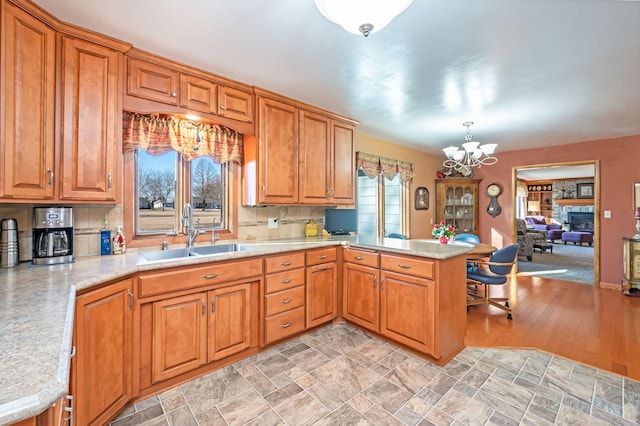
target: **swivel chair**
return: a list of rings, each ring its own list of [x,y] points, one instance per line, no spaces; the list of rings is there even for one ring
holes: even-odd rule
[[[390,233],[386,236],[388,238],[392,238],[406,240],[407,238],[403,235],[399,233]]]
[[[469,243],[474,245],[480,243],[480,240],[478,236],[474,234],[466,233],[460,233],[462,234],[457,234],[455,237],[455,241],[460,241]]]
[[[491,286],[496,285],[502,285],[506,283],[507,277],[516,261],[520,244],[513,244],[496,251],[492,254],[488,261],[482,260],[477,260],[477,266],[467,270],[467,287],[471,284],[479,284],[485,286],[484,295],[479,295],[471,291],[467,291],[467,307],[482,304],[489,304],[497,307],[507,312],[507,319],[512,320],[512,311],[507,298],[493,298],[490,296]],[[488,268],[482,267],[487,265]]]

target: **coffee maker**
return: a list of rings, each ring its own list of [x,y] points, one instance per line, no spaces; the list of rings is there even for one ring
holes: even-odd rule
[[[43,265],[73,262],[73,215],[71,207],[35,207],[33,213],[32,248],[32,264]]]

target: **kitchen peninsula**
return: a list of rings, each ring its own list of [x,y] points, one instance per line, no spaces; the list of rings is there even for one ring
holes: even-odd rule
[[[309,263],[309,254],[317,253],[324,262],[328,248],[336,253],[335,313],[323,321],[344,318],[361,326],[360,322],[351,320],[346,280],[350,279],[347,269],[362,271],[381,277],[379,292],[387,292],[377,299],[386,317],[376,311],[376,322],[380,328],[371,331],[423,354],[434,362],[445,363],[462,349],[465,331],[464,256],[472,248],[461,245],[441,245],[429,240],[417,241],[351,237],[347,238],[273,240],[247,243],[250,249],[211,256],[190,257],[160,262],[145,261],[140,254],[131,252],[124,255],[80,258],[75,263],[50,266],[35,266],[24,263],[15,268],[0,271],[0,295],[3,306],[0,317],[3,326],[1,332],[0,368],[4,383],[0,392],[0,424],[9,424],[43,413],[68,392],[70,363],[74,328],[83,318],[73,318],[76,311],[76,297],[129,280],[131,299],[137,301],[129,307],[135,312],[134,331],[131,335],[139,340],[128,345],[140,349],[140,297],[144,298],[138,278],[157,272],[187,271],[207,265],[254,260],[259,268],[282,255],[305,253],[307,257],[306,285],[313,281],[314,262]],[[418,342],[400,336],[405,319],[392,319],[390,315],[400,301],[406,310],[413,305],[417,295],[424,295],[425,304],[418,304],[432,331],[426,334],[424,342]],[[260,272],[254,279],[260,289],[253,297],[259,301],[253,314],[260,338],[244,356],[254,355],[272,342],[265,342],[263,324],[265,320],[265,285],[269,283],[269,277]],[[140,372],[135,372],[134,387],[125,403],[174,384],[171,380],[150,384],[146,391],[140,389]],[[360,261],[367,263],[372,256],[381,256],[374,266],[353,264]],[[316,326],[307,315],[307,325],[301,331]],[[326,263],[318,265],[317,271],[327,271]],[[282,338],[276,342],[301,334],[297,332]],[[404,294],[407,300],[396,300]],[[356,281],[356,287],[360,285],[366,281]],[[312,296],[307,292],[307,304]]]

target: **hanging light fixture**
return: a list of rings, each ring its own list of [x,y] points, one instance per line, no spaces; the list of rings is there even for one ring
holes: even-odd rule
[[[443,166],[448,169],[459,172],[465,176],[469,176],[472,174],[471,169],[475,167],[480,167],[483,165],[491,165],[497,163],[497,158],[492,156],[498,144],[493,143],[480,145],[480,143],[472,140],[473,137],[470,132],[470,126],[474,124],[473,122],[464,122],[463,124],[467,129],[466,134],[464,137],[465,143],[462,144],[462,149],[452,146],[443,149],[443,150],[448,159],[443,162]]]
[[[347,31],[357,35],[361,33],[367,38],[370,34],[381,30],[406,9],[411,4],[413,0],[315,0],[316,5],[320,12],[329,20],[341,26]]]

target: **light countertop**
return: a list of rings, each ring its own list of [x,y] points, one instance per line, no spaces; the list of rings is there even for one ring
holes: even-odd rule
[[[130,251],[123,255],[83,257],[70,264],[36,266],[25,262],[14,268],[0,270],[0,325],[0,375],[2,382],[0,389],[0,425],[9,424],[41,413],[68,392],[70,359],[76,291],[133,274],[140,271],[257,256],[334,245],[346,245],[438,259],[444,259],[468,253],[472,247],[462,243],[442,245],[435,240],[405,240],[382,238],[348,237],[331,237],[327,238],[294,238],[278,240],[254,241],[243,242],[250,250],[202,256],[151,262],[144,260],[139,253]]]

